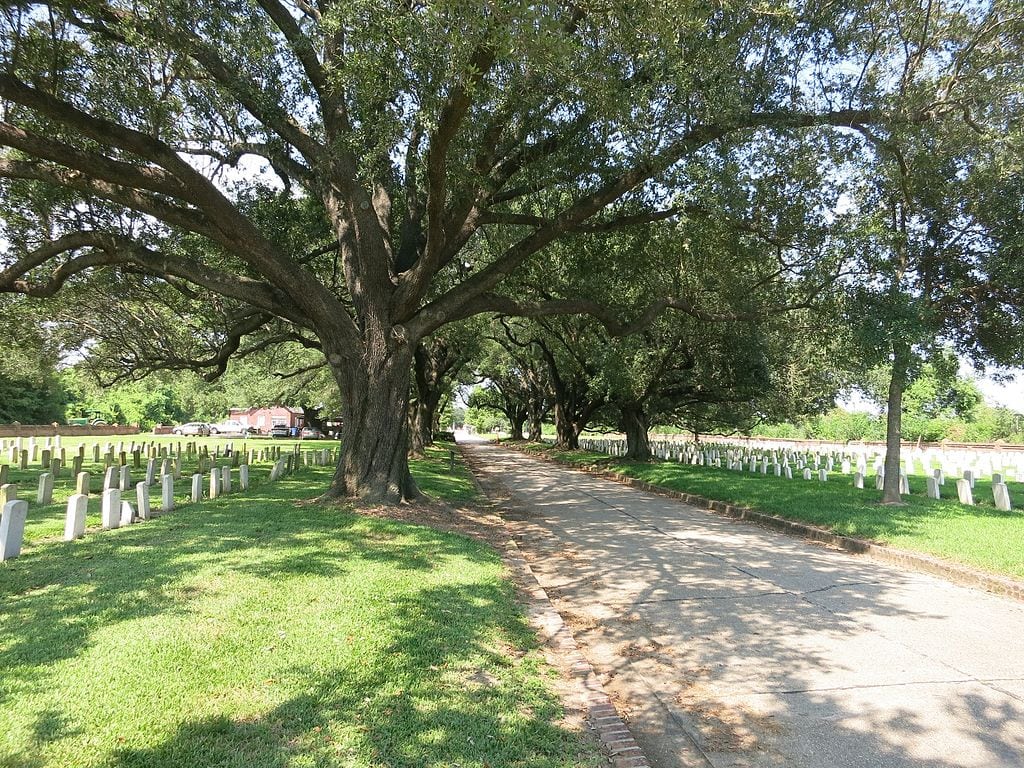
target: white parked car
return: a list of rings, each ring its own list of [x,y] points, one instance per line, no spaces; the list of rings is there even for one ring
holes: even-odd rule
[[[250,430],[247,426],[236,420],[227,420],[213,424],[209,427],[211,435],[219,434],[230,435],[246,435]]]

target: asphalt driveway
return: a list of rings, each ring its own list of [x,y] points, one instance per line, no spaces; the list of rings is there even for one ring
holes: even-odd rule
[[[511,490],[519,511],[509,523],[531,566],[655,766],[830,768],[1021,768],[1024,764],[1024,604],[875,562],[552,465],[494,446],[470,446],[488,474]]]

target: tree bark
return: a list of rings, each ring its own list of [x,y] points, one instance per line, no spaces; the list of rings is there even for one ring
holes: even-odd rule
[[[640,461],[649,461],[652,457],[649,439],[647,418],[642,405],[634,404],[620,406],[620,414],[623,430],[626,436],[627,449],[624,458]]]
[[[903,342],[893,342],[893,362],[887,404],[886,439],[886,453],[884,465],[884,478],[882,504],[898,504],[902,503],[900,491],[900,472],[902,397],[906,384],[911,354],[910,346]]]
[[[570,412],[560,397],[556,397],[554,411],[556,434],[556,446],[568,450],[575,450],[579,448],[578,433]]]
[[[532,442],[540,442],[542,438],[543,417],[539,410],[531,412],[529,419],[529,429],[527,439]]]
[[[397,342],[390,345],[382,343],[370,348],[363,358],[364,366],[356,366],[344,361],[334,362],[328,357],[332,372],[342,392],[343,405],[342,454],[327,495],[338,497],[354,497],[368,503],[396,503],[419,497],[419,492],[408,466],[409,430],[407,412],[412,354],[407,345]]]
[[[425,447],[433,444],[433,438],[436,421],[436,414],[441,395],[429,392],[425,393],[421,390],[415,402],[409,405],[410,419],[410,452],[412,456],[423,457]]]
[[[425,437],[422,425],[422,413],[418,402],[409,403],[409,426],[410,456],[416,458],[422,458],[425,454],[425,448],[431,441],[428,433]]]
[[[518,411],[514,412],[514,417],[510,414],[510,440],[524,440],[523,428],[527,418],[525,413]]]

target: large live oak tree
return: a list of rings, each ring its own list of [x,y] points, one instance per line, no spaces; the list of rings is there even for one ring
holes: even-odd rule
[[[331,492],[391,502],[416,494],[407,466],[409,373],[417,343],[445,324],[488,311],[525,315],[590,313],[617,335],[635,329],[668,306],[700,314],[700,294],[652,297],[644,312],[625,319],[590,301],[502,293],[503,282],[559,238],[671,218],[685,201],[687,160],[721,148],[805,131],[868,125],[884,136],[888,126],[970,111],[969,89],[979,50],[977,30],[998,21],[998,5],[915,15],[908,21],[893,4],[850,11],[844,4],[569,3],[210,0],[71,0],[47,3],[7,3],[0,12],[0,170],[6,205],[0,291],[47,297],[105,271],[114,302],[119,274],[192,285],[234,302],[237,320],[219,339],[226,354],[268,323],[282,323],[320,347],[343,396],[343,451]],[[251,200],[270,193],[317,209],[327,239],[308,250],[251,213]],[[907,60],[918,56],[912,99],[881,54],[902,45]],[[941,92],[924,81],[941,79]]]

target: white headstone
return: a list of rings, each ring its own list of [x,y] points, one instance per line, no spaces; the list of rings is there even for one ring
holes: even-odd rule
[[[129,501],[124,500],[121,502],[120,525],[123,527],[133,524],[135,515],[134,510]]]
[[[119,489],[123,493],[129,491],[132,487],[131,483],[130,470],[127,465],[120,466],[119,481]]]
[[[791,480],[793,478],[792,469],[791,465],[786,464],[784,467],[784,474],[786,478]]]
[[[963,474],[963,478],[969,482],[972,489],[975,487],[975,479],[974,474],[972,470],[964,470]]]
[[[854,474],[854,487],[858,489],[864,489],[864,474],[859,471]]]
[[[899,491],[901,495],[910,495],[909,481],[908,476],[906,472],[900,472],[900,486]]]
[[[174,485],[173,476],[169,474],[162,475],[162,495],[161,512],[171,512],[174,508]]]
[[[221,469],[221,479],[222,493],[229,494],[232,492],[232,471],[231,467],[226,466]]]
[[[149,520],[151,517],[151,507],[149,494],[150,490],[149,484],[141,482],[136,485],[136,498],[138,510],[138,515],[141,520]]]
[[[820,482],[827,482],[828,478],[828,472],[825,468],[819,470],[818,474],[818,478]]]
[[[945,475],[943,469],[937,467],[933,472],[933,476],[939,486],[944,486]]]
[[[812,478],[812,471],[809,467],[804,469],[803,474],[803,478],[806,480],[811,480]]]
[[[217,499],[221,494],[221,484],[220,475],[221,469],[214,467],[210,469],[209,492],[209,499]]]
[[[203,476],[199,474],[192,475],[191,499],[193,503],[199,503],[202,499],[202,488]]]
[[[101,522],[104,529],[114,529],[118,528],[120,524],[121,504],[121,491],[117,488],[111,488],[103,491],[101,498]]]
[[[934,476],[926,477],[926,494],[928,498],[935,499],[941,498],[940,487],[938,479]]]
[[[957,490],[960,503],[967,505],[974,505],[972,490],[970,480],[967,478],[962,478],[957,481]]]
[[[153,458],[149,458],[146,465],[145,482],[146,484],[151,486],[154,482],[156,471],[156,460]]]
[[[89,496],[82,494],[73,494],[68,498],[64,534],[64,540],[69,541],[81,538],[85,532],[88,501]]]
[[[998,510],[1007,512],[1012,510],[1012,506],[1010,497],[1008,487],[1005,483],[1000,482],[998,483],[993,483],[992,487],[995,505]]]
[[[28,509],[28,502],[23,500],[14,500],[6,502],[0,513],[0,562],[18,557],[20,554],[24,536],[24,530]]]
[[[54,484],[53,475],[48,472],[42,472],[39,477],[37,496],[37,504],[42,505],[48,505],[52,503],[53,488]]]
[[[118,468],[115,466],[111,466],[106,469],[104,476],[103,489],[105,491],[117,487],[119,478],[118,473]]]
[[[247,491],[249,488],[249,468],[248,464],[244,464],[239,467],[239,486],[241,491]]]

